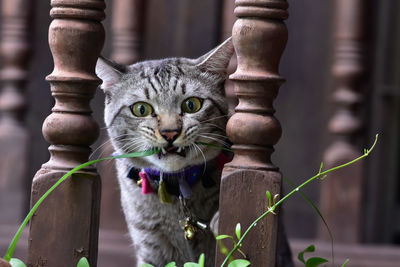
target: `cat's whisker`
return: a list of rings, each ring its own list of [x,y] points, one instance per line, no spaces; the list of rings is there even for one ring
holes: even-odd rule
[[[218,119],[225,118],[223,117],[227,117],[230,115],[223,115],[219,116],[205,120],[199,122],[202,123],[203,123]]]
[[[127,138],[123,138],[121,137],[124,137],[128,135],[130,134],[123,134],[121,135],[120,135],[116,137],[112,138],[108,138],[108,140],[103,143],[99,146],[90,154],[89,159],[90,159],[94,156],[97,151],[109,143],[113,140],[123,141]],[[98,158],[98,159],[102,157],[103,153],[105,152],[103,149]],[[119,139],[121,138],[122,138],[123,139]]]
[[[197,136],[212,140],[221,144],[225,146],[229,146],[230,145],[226,142],[217,138],[213,137],[212,137],[205,135],[198,134]]]
[[[218,128],[219,129],[225,132],[227,130],[221,126],[218,125],[213,123],[207,123],[209,122],[205,123],[205,126]]]
[[[208,135],[219,137],[223,137],[221,138],[227,139],[227,136],[225,135],[223,135],[211,132],[206,132],[208,133],[204,132],[199,133],[201,134]]]
[[[143,148],[141,147],[145,147],[146,143],[145,144],[144,140],[136,140],[138,141],[129,143],[129,146],[124,149],[129,153],[130,153],[137,151],[141,151],[139,150]]]
[[[203,152],[199,146],[197,144],[193,143],[194,147],[198,149],[200,152],[202,156],[204,161],[204,164],[203,175],[206,169],[206,158]]]

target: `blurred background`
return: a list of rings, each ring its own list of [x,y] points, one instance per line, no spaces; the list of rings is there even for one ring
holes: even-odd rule
[[[317,173],[322,160],[327,167],[356,156],[372,144],[375,134],[379,132],[379,141],[376,150],[366,159],[350,168],[307,187],[304,191],[312,201],[319,206],[333,232],[338,260],[350,258],[350,266],[398,266],[400,259],[400,171],[399,167],[400,107],[400,2],[396,0],[367,1],[349,0],[289,0],[289,18],[285,21],[289,31],[289,39],[281,60],[280,73],[286,79],[275,102],[276,116],[282,124],[283,134],[273,153],[273,161],[280,169],[284,177],[297,184]],[[29,48],[21,63],[25,79],[18,83],[19,89],[10,89],[10,74],[3,69],[0,78],[0,248],[3,252],[17,226],[28,211],[32,176],[49,157],[48,146],[41,133],[42,124],[54,104],[45,76],[52,72],[53,64],[47,38],[50,21],[50,1],[32,1],[31,12],[23,12],[22,18],[28,18],[28,38],[21,44]],[[106,30],[106,41],[102,54],[123,63],[149,59],[172,57],[197,57],[207,52],[229,36],[234,20],[234,0],[156,0],[138,1],[106,0],[106,18],[103,23]],[[131,259],[129,242],[119,203],[119,191],[110,163],[98,167],[103,183],[99,262],[99,266],[118,266],[108,262],[110,255],[117,255],[121,265],[128,266]],[[284,222],[294,253],[315,242],[321,254],[329,256],[329,239],[318,215],[299,195],[284,203]],[[103,95],[100,89],[92,103],[93,115],[103,129]],[[234,108],[235,102],[232,86],[227,84],[228,101]],[[94,150],[107,140],[105,129],[101,131],[99,141],[92,146]],[[96,151],[92,158],[108,155],[111,150],[106,147]],[[0,18],[4,32],[5,1],[1,1],[3,9]],[[7,61],[0,57],[0,64],[7,67]],[[17,102],[17,108],[10,106],[11,101]],[[236,63],[234,59],[230,67],[232,72]],[[24,254],[24,243],[18,253]],[[291,188],[284,184],[284,192]],[[133,22],[125,22],[130,16]]]

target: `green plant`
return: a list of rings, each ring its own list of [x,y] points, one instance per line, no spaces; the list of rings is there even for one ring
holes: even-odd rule
[[[12,240],[4,257],[4,260],[8,261],[14,267],[24,267],[25,265],[21,260],[12,258],[17,244],[23,230],[37,209],[40,205],[47,197],[50,193],[56,189],[59,185],[73,174],[78,171],[90,165],[106,160],[116,159],[120,158],[139,157],[143,157],[148,156],[159,153],[161,149],[152,149],[152,150],[136,152],[128,154],[121,155],[103,158],[95,160],[90,161],[80,165],[68,172],[63,176],[49,189],[46,192],[35,204],[29,212],[14,236]],[[85,260],[81,259],[78,264],[80,263],[79,267],[89,266],[84,264]]]
[[[370,149],[365,149],[363,155],[351,161],[322,172],[323,166],[322,162],[318,173],[294,189],[277,202],[279,195],[274,196],[268,191],[266,191],[267,201],[267,211],[257,218],[246,230],[242,236],[241,231],[241,226],[239,222],[235,228],[235,233],[236,237],[228,235],[220,235],[216,237],[217,241],[228,238],[232,240],[234,244],[233,249],[228,252],[227,248],[221,244],[222,250],[226,257],[221,267],[228,265],[228,267],[245,267],[251,264],[247,259],[232,259],[233,252],[237,251],[245,257],[245,255],[240,249],[244,240],[247,235],[257,224],[261,220],[269,213],[275,214],[275,209],[282,203],[296,192],[300,192],[303,197],[313,206],[328,228],[329,234],[331,234],[326,222],[316,206],[308,198],[304,193],[299,190],[316,179],[323,180],[329,173],[350,165],[368,156],[375,146],[378,139],[378,134]],[[136,152],[128,154],[98,159],[87,162],[74,168],[63,176],[37,201],[28,214],[19,228],[10,244],[6,253],[4,259],[10,263],[12,267],[27,267],[20,259],[12,258],[21,234],[24,229],[36,210],[49,194],[53,191],[64,181],[73,174],[87,166],[106,160],[121,158],[136,157],[143,157],[153,155],[159,153],[161,149],[152,149],[152,150]],[[314,257],[304,261],[304,253],[314,251],[316,247],[310,246],[299,254],[299,260],[303,262],[308,267],[312,267],[327,262],[326,259]],[[185,263],[184,267],[204,267],[204,261],[205,257],[202,253],[197,263],[191,262]],[[82,257],[76,267],[89,267],[89,263],[85,257]],[[206,145],[212,147],[216,147],[220,149],[229,150],[229,149],[220,147],[216,145],[205,143],[198,143],[201,145]],[[170,262],[164,267],[172,267],[176,266],[175,262]],[[152,267],[152,265],[144,264],[139,267]],[[344,267],[348,262],[348,260],[341,266]]]
[[[276,196],[272,197],[271,193],[267,191],[268,207],[267,211],[260,216],[255,220],[253,222],[246,230],[243,235],[239,235],[240,237],[235,244],[233,248],[228,254],[223,262],[221,266],[222,267],[226,266],[230,260],[234,252],[239,250],[244,240],[247,235],[257,224],[261,220],[270,213],[275,214],[275,209],[286,200],[301,189],[310,183],[317,179],[322,180],[326,178],[328,173],[335,171],[348,166],[355,163],[360,160],[366,157],[371,153],[374,148],[376,144],[378,139],[378,135],[377,134],[374,142],[370,149],[364,149],[364,153],[359,157],[353,160],[338,166],[329,169],[322,172],[323,167],[323,163],[321,163],[320,168],[317,174],[307,180],[287,194],[282,198],[278,202]],[[346,264],[347,262],[343,263]]]
[[[308,258],[306,261],[304,258],[304,254],[307,253],[314,252],[315,250],[315,246],[313,245],[311,245],[309,246],[298,254],[298,258],[300,262],[302,262],[305,266],[306,267],[316,267],[324,263],[330,262],[326,259],[321,257],[314,257]],[[349,259],[345,259],[347,260],[343,263],[342,267],[345,267],[349,261]]]

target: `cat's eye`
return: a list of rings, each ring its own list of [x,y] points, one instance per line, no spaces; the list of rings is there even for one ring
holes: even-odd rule
[[[188,113],[193,113],[197,112],[201,109],[202,105],[202,100],[196,97],[191,97],[185,100],[184,100],[181,107],[183,112]]]
[[[130,107],[133,114],[138,117],[145,117],[150,115],[153,113],[153,109],[151,105],[147,103],[143,102],[137,102]]]

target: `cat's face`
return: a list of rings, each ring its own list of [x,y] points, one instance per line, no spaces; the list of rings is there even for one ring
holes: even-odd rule
[[[168,59],[138,63],[130,66],[120,66],[100,58],[96,68],[96,73],[103,81],[102,87],[106,94],[105,117],[105,122],[114,147],[118,153],[128,153],[155,148],[160,148],[162,152],[157,155],[142,158],[130,159],[136,167],[153,167],[166,172],[177,171],[191,165],[200,164],[214,157],[220,152],[216,149],[201,145],[197,142],[218,144],[222,146],[225,139],[225,127],[227,119],[227,105],[225,100],[223,83],[226,77],[226,69],[233,51],[231,41],[227,40],[223,44],[204,56],[196,60],[182,59]]]

